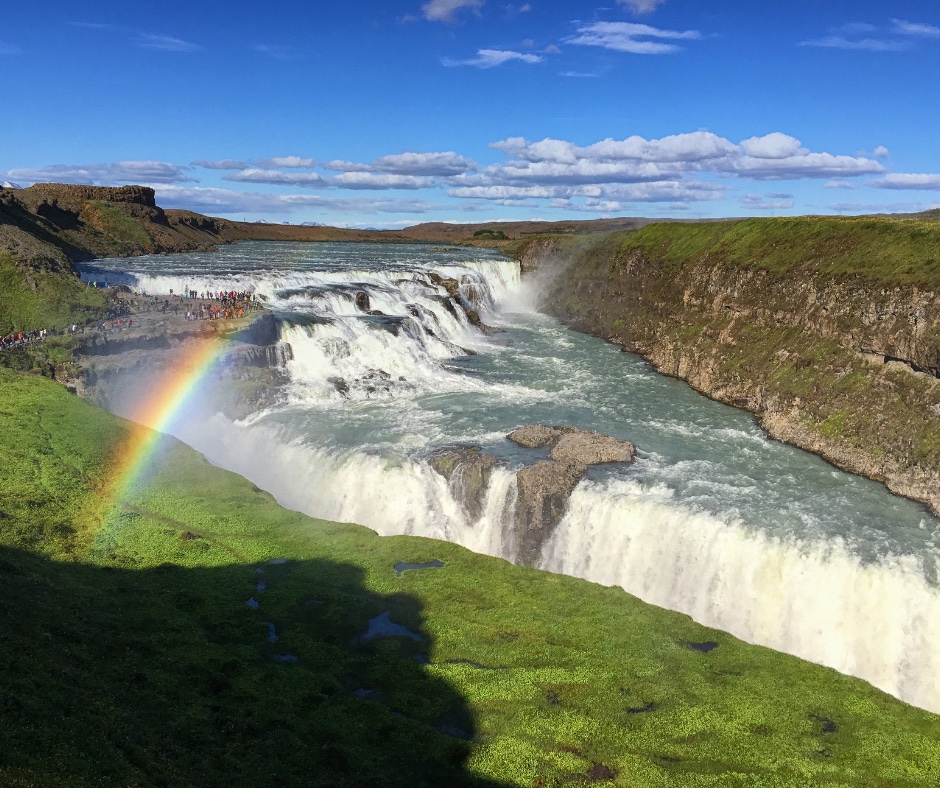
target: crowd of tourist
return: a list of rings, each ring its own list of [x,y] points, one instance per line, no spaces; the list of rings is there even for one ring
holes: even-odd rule
[[[47,336],[83,334],[88,330],[105,333],[130,329],[133,325],[133,314],[155,311],[167,314],[183,315],[186,321],[233,319],[245,316],[261,306],[256,294],[246,291],[224,291],[212,292],[187,289],[184,294],[175,295],[171,289],[169,296],[148,295],[136,288],[132,292],[133,297],[112,305],[105,320],[90,320],[82,324],[72,323],[59,332],[56,327],[14,332],[7,336],[0,336],[0,351],[26,346],[44,340]],[[94,287],[109,287],[106,283],[95,282]]]

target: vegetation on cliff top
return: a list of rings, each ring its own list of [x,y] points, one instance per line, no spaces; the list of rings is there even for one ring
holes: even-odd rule
[[[64,328],[67,324],[96,318],[105,310],[105,298],[103,292],[87,287],[77,276],[64,274],[58,272],[32,268],[18,262],[11,253],[0,250],[0,335],[7,335],[14,331],[26,331],[42,328]]]
[[[362,527],[321,522],[283,509],[245,480],[210,466],[198,454],[171,440],[161,449],[148,484],[135,486],[101,524],[102,497],[115,446],[133,427],[67,394],[52,382],[0,372],[0,614],[4,636],[0,641],[0,782],[7,785],[160,784],[405,785],[786,785],[920,786],[940,779],[940,718],[898,702],[865,683],[696,625],[684,616],[654,608],[618,590],[515,566],[445,543],[410,537],[382,538]],[[384,614],[415,636],[363,638],[372,621]],[[436,561],[444,567],[396,571],[396,564]]]
[[[854,276],[891,285],[912,284],[935,288],[940,286],[940,223],[931,221],[874,217],[845,218],[829,217],[800,217],[796,218],[759,218],[728,222],[651,224],[622,237],[621,254],[641,249],[649,258],[677,267],[704,259],[726,262],[744,267],[759,267],[781,275],[795,271],[839,277]]]

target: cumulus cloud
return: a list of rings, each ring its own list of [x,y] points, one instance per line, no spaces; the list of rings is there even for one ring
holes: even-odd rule
[[[873,152],[873,156],[880,158],[885,158],[890,155],[890,151],[884,146],[878,146]]]
[[[223,180],[237,182],[278,185],[289,185],[305,187],[322,187],[327,185],[326,179],[317,173],[291,172],[283,172],[277,169],[257,168],[249,168],[224,176]]]
[[[940,174],[894,173],[872,181],[870,185],[883,189],[906,190],[940,190]]]
[[[624,6],[630,10],[635,14],[640,15],[648,14],[653,12],[660,6],[664,4],[666,0],[617,0],[618,4]]]
[[[477,53],[477,57],[463,60],[453,60],[446,57],[443,61],[444,65],[449,67],[464,66],[473,66],[479,68],[490,68],[501,65],[510,61],[516,60],[531,64],[542,62],[543,58],[539,55],[508,50],[479,49]]]
[[[484,4],[484,0],[430,0],[422,6],[422,11],[425,18],[430,21],[445,22],[455,22],[457,12],[465,8],[478,13]]]
[[[221,170],[238,170],[248,168],[247,162],[230,159],[224,159],[222,160],[197,160],[192,162],[193,166],[198,166],[206,169]]]
[[[775,132],[761,137],[752,137],[741,142],[741,147],[748,156],[761,159],[782,159],[799,155],[807,151],[801,147],[800,141],[788,135],[779,132]]]
[[[316,166],[315,160],[310,158],[304,158],[296,156],[286,156],[284,157],[277,157],[262,159],[258,161],[259,165],[263,167],[282,168],[312,168]]]
[[[24,183],[53,182],[98,185],[115,185],[151,183],[182,183],[194,181],[186,172],[184,167],[174,164],[156,161],[120,161],[122,162],[81,165],[55,165],[39,168],[14,168],[0,174],[2,177]]]
[[[176,52],[192,52],[202,48],[198,45],[175,37],[140,33],[137,38],[137,45],[143,48],[165,51]]]
[[[702,36],[698,31],[692,30],[680,31],[661,29],[642,24],[619,22],[596,22],[578,27],[576,35],[567,39],[567,43],[589,46],[595,46],[626,53],[649,55],[671,54],[680,51],[681,47],[670,43],[663,43],[663,40],[699,40]]]
[[[881,164],[872,159],[815,152],[804,147],[796,138],[777,132],[736,143],[706,130],[649,140],[636,135],[621,140],[607,139],[587,145],[549,138],[534,142],[515,136],[490,145],[507,156],[506,160],[479,171],[449,178],[450,196],[468,199],[495,200],[581,199],[580,206],[589,200],[631,203],[653,202],[675,204],[723,199],[727,187],[715,179],[770,181],[815,178],[846,178],[884,172]],[[776,192],[753,198],[755,209],[786,209],[795,201],[790,193]]]

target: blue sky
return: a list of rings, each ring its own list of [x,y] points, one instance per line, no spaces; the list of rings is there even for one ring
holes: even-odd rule
[[[159,5],[102,0],[89,4],[49,0],[5,8],[0,23],[0,182],[144,183],[157,189],[159,204],[237,218],[393,228],[423,221],[594,218],[605,216],[702,217],[914,211],[940,206],[940,104],[935,100],[940,69],[940,8],[935,1],[742,3],[729,0],[611,0],[604,6],[577,0],[351,0],[170,2]]]

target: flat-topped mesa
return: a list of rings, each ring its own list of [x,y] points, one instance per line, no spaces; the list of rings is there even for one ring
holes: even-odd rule
[[[80,201],[93,200],[107,202],[129,203],[141,205],[152,208],[156,207],[154,188],[132,185],[113,187],[50,183],[38,183],[29,187],[28,191],[40,193],[44,196],[71,201]]]

